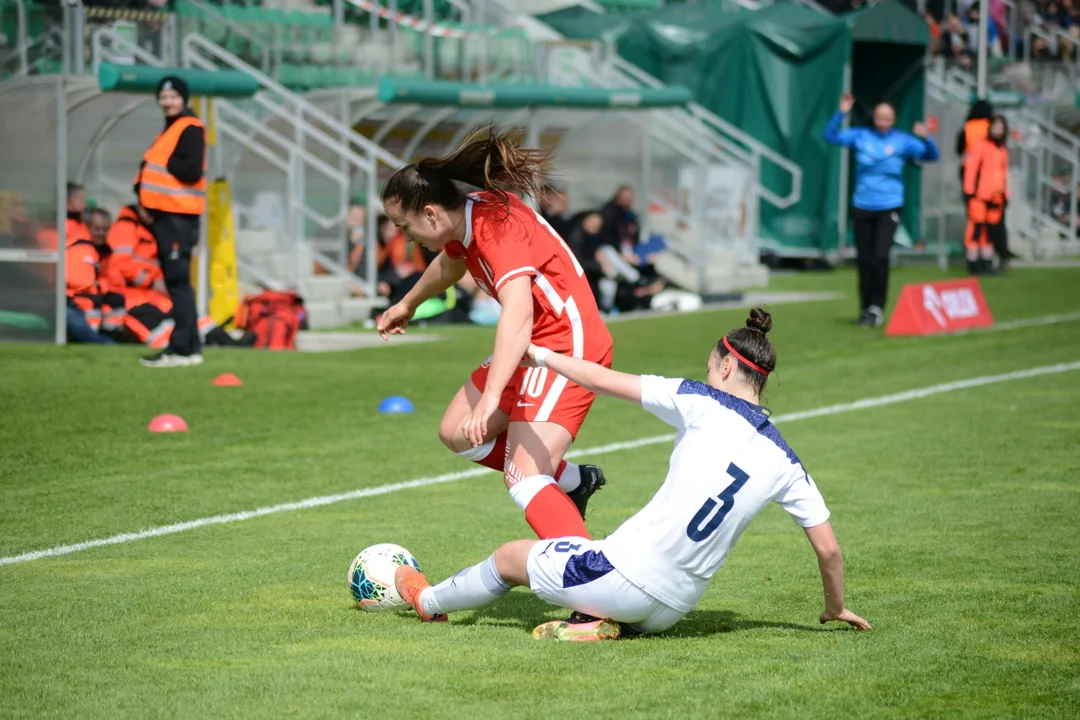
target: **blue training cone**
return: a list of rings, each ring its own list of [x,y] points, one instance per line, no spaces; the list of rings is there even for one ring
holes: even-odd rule
[[[413,412],[413,405],[410,400],[402,396],[390,396],[381,401],[378,408],[379,412],[384,413],[409,413]]]

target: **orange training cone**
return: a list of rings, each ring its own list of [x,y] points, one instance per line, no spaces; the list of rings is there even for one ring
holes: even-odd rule
[[[186,423],[180,416],[170,414],[157,415],[152,419],[148,427],[148,431],[157,433],[166,432],[185,432],[189,429]]]
[[[242,386],[243,384],[241,380],[236,375],[229,373],[225,373],[216,377],[212,382],[212,386]]]

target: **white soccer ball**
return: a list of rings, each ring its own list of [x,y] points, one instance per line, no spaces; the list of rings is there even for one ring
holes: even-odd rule
[[[398,566],[408,564],[419,570],[419,566],[413,555],[403,547],[388,542],[371,546],[361,551],[352,562],[348,575],[349,588],[360,609],[371,612],[380,612],[400,609],[407,606],[395,588],[394,576]]]

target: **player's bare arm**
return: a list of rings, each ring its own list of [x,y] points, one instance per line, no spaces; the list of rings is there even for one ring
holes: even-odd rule
[[[528,366],[548,367],[589,391],[641,404],[641,376],[611,370],[593,362],[566,356],[530,344],[526,353],[525,361]]]
[[[531,277],[519,276],[508,281],[497,293],[502,310],[496,329],[496,335],[491,364],[481,399],[465,423],[463,429],[466,439],[475,447],[484,443],[487,432],[487,422],[498,408],[502,394],[515,372],[529,346],[533,322],[533,299],[531,289]]]
[[[819,617],[819,622],[838,621],[845,622],[858,630],[870,630],[871,626],[868,622],[845,608],[844,601],[844,571],[843,560],[839,545],[829,521],[813,527],[805,528],[805,532],[817,556],[824,589],[825,609]]]
[[[463,260],[450,258],[445,252],[440,252],[426,270],[416,284],[401,301],[387,309],[380,318],[377,329],[382,339],[387,340],[389,335],[404,334],[409,321],[418,306],[426,300],[445,291],[459,281],[466,272],[466,266]]]

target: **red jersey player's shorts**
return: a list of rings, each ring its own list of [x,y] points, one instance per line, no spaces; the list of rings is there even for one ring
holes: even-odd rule
[[[546,368],[523,368],[519,367],[502,394],[499,408],[510,415],[510,422],[553,422],[567,429],[575,439],[596,396],[593,392],[588,391],[564,377]],[[485,387],[491,360],[490,356],[471,376],[472,385],[481,390]],[[612,362],[612,350],[610,344],[603,357],[595,361],[610,369]]]

